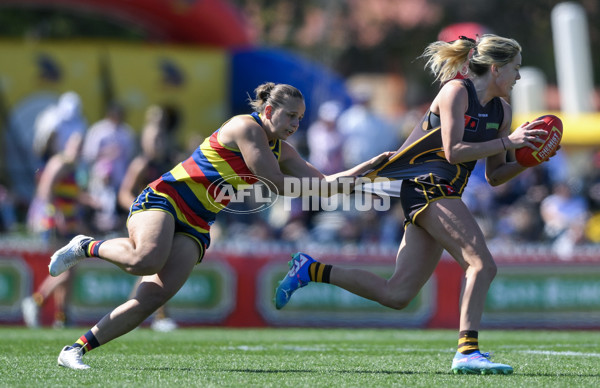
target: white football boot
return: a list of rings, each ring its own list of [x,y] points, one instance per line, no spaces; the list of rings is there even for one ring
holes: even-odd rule
[[[69,346],[65,346],[60,353],[58,357],[58,365],[68,368],[76,370],[83,370],[91,368],[82,362],[83,348],[79,347],[74,348]]]
[[[56,277],[78,263],[80,261],[86,258],[85,252],[81,244],[93,239],[90,237],[82,235],[78,235],[72,239],[69,243],[55,252],[51,257],[49,268],[50,275]]]

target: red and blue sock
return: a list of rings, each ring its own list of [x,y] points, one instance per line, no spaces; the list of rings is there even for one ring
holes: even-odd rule
[[[86,257],[100,257],[99,252],[99,250],[100,246],[107,240],[90,240],[90,241],[83,244],[82,246],[85,252]]]
[[[71,347],[74,348],[83,348],[83,354],[84,354],[93,349],[100,346],[99,342],[94,335],[91,330],[90,330],[79,338]]]

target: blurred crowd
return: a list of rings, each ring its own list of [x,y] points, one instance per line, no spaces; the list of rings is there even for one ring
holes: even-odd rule
[[[550,245],[561,258],[568,259],[576,246],[600,243],[600,150],[590,149],[560,150],[550,161],[529,169],[511,181],[498,187],[492,187],[485,181],[485,162],[479,161],[462,196],[478,221],[491,246],[500,248],[528,244]],[[295,139],[290,139],[312,164],[326,174],[346,169],[384,151],[397,149],[425,112],[427,106],[419,106],[394,119],[378,114],[372,105],[372,92],[359,88],[353,92],[354,104],[345,108],[335,101],[328,101],[320,106],[317,121],[308,125],[306,131],[295,135]],[[276,206],[268,213],[256,215],[248,220],[235,216],[216,224],[217,235],[228,240],[255,240],[274,239],[294,244],[319,243],[334,246],[355,246],[374,245],[397,246],[403,236],[404,216],[398,198],[390,198],[390,211],[346,209],[340,205],[336,211],[302,211],[293,209],[286,213]]]
[[[137,131],[127,124],[126,113],[118,103],[107,108],[105,117],[90,125],[82,114],[81,100],[76,92],[67,92],[40,113],[36,120],[31,152],[40,164],[35,177],[36,187],[23,220],[12,205],[15,200],[8,187],[0,185],[0,226],[3,233],[18,231],[25,224],[27,233],[38,236],[52,245],[61,245],[74,234],[85,233],[99,238],[125,234],[125,220],[132,201],[142,189],[185,157],[174,140],[178,122],[177,112],[167,107],[151,106],[147,109],[145,125]],[[543,243],[554,245],[557,252],[567,256],[576,245],[600,242],[600,152],[594,154],[582,167],[574,168],[566,150],[561,150],[551,161],[529,169],[511,182],[494,188],[486,184],[483,163],[477,164],[463,198],[475,215],[491,244]],[[307,210],[301,200],[278,201],[267,210],[259,212],[220,213],[211,231],[213,242],[253,242],[278,241],[300,246],[308,242],[337,246],[354,245],[397,245],[403,234],[403,214],[397,198],[391,198],[389,211],[355,209],[341,206],[345,199],[340,199],[337,208],[321,209],[317,206]],[[290,139],[305,158],[325,174],[342,171],[384,151],[397,149],[406,135],[424,112],[419,108],[393,120],[377,113],[372,104],[372,91],[358,89],[353,92],[353,104],[345,106],[336,101],[327,101],[319,107],[317,120],[303,125],[302,129]]]
[[[61,95],[56,102],[46,107],[36,116],[29,158],[33,159],[35,188],[26,211],[18,211],[16,197],[3,187],[1,227],[3,232],[18,234],[19,225],[24,225],[24,234],[37,237],[50,251],[56,250],[77,234],[86,234],[100,237],[124,234],[125,220],[133,200],[146,185],[174,165],[177,158],[173,144],[173,132],[178,122],[176,111],[167,107],[151,106],[147,109],[144,126],[138,133],[126,122],[126,114],[122,106],[115,103],[108,106],[104,117],[90,126],[83,114],[81,97],[76,93],[71,91]],[[72,271],[68,270],[56,277],[47,276],[31,295],[22,300],[22,310],[25,323],[30,327],[40,326],[40,310],[49,300],[54,299],[54,327],[59,328],[68,324],[67,307],[71,286]],[[165,331],[173,330],[177,325],[168,317],[164,307],[157,311],[152,322],[153,329]]]
[[[4,181],[0,181],[0,237],[23,236],[36,239],[53,251],[66,243],[75,235],[83,233],[101,239],[125,235],[126,217],[133,201],[146,185],[187,157],[188,150],[181,150],[175,140],[179,119],[176,109],[162,106],[149,106],[146,111],[145,124],[137,130],[128,125],[125,110],[117,103],[109,105],[103,118],[90,124],[83,115],[82,102],[77,92],[67,92],[37,115],[29,153],[37,168],[31,172],[36,187],[26,204]],[[491,247],[517,247],[521,244],[542,244],[551,247],[559,257],[568,260],[576,247],[600,243],[600,150],[562,150],[548,162],[528,169],[510,182],[494,188],[486,183],[484,162],[480,161],[473,172],[463,198],[477,219]],[[222,211],[211,229],[212,244],[245,248],[276,243],[289,245],[290,251],[316,245],[333,249],[395,249],[403,238],[404,214],[398,198],[390,197],[384,212],[376,206],[359,206],[356,194],[309,202],[301,198],[281,200],[272,194],[269,209],[258,211],[251,197],[242,203],[232,203],[233,211]],[[397,149],[428,108],[421,106],[392,119],[379,113],[373,106],[373,91],[368,88],[356,88],[353,92],[353,103],[347,107],[336,101],[327,101],[318,108],[318,117],[313,123],[303,123],[302,129],[289,139],[308,161],[325,174],[342,171],[383,152]],[[68,322],[66,313],[70,290],[71,270],[55,278],[48,276],[31,295],[22,301],[23,318],[29,327],[38,327],[40,310],[53,295],[55,308],[54,327],[64,327]],[[178,326],[161,307],[150,324],[155,330],[171,331]]]

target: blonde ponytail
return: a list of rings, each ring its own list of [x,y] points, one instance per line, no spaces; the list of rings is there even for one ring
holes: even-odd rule
[[[457,40],[451,42],[437,41],[428,45],[420,57],[428,59],[424,67],[430,69],[435,76],[435,80],[444,83],[456,77],[459,72],[464,75],[468,73],[480,76],[486,73],[493,64],[502,66],[510,62],[521,50],[521,46],[514,39],[506,38],[491,34],[485,34],[476,41],[462,36]]]

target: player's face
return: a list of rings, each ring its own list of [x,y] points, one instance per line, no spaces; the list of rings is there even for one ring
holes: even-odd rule
[[[521,65],[522,57],[520,53],[514,57],[512,61],[503,66],[498,68],[498,76],[496,80],[496,84],[499,90],[499,95],[502,97],[509,97],[512,90],[517,80],[521,78],[519,71]]]
[[[284,140],[297,131],[305,111],[305,103],[303,99],[299,98],[288,98],[282,106],[272,109],[270,120],[273,126],[273,134],[274,138]]]

